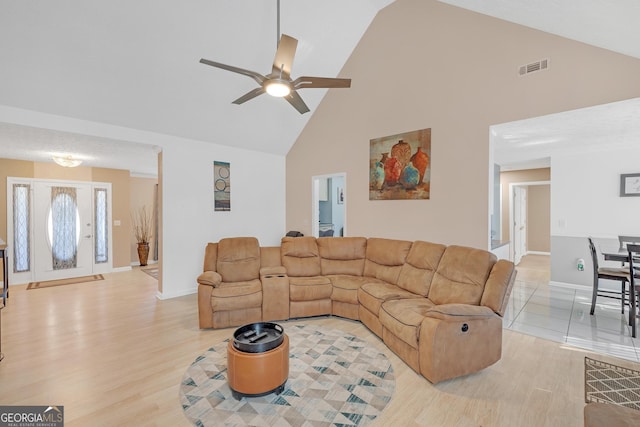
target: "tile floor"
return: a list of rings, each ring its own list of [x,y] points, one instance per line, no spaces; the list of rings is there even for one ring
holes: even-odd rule
[[[504,328],[575,346],[633,361],[640,362],[640,331],[637,338],[631,338],[631,329],[628,323],[628,307],[625,308],[625,314],[621,314],[621,301],[607,298],[598,298],[595,314],[590,316],[591,296],[591,289],[579,287],[573,288],[549,284],[549,257],[542,255],[527,255],[518,266],[518,274],[504,318]]]

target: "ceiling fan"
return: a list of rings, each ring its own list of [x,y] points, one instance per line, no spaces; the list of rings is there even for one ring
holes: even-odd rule
[[[293,80],[290,74],[297,46],[298,40],[285,34],[280,37],[280,0],[277,0],[277,29],[278,43],[271,74],[263,75],[253,71],[200,58],[201,63],[247,76],[253,78],[260,86],[231,102],[239,105],[256,97],[266,92],[275,97],[282,97],[290,103],[296,110],[302,114],[310,111],[305,103],[297,92],[298,89],[309,88],[349,88],[351,84],[351,79],[317,77],[302,76]]]

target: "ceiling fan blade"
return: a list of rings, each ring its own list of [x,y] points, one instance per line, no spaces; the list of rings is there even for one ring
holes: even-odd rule
[[[294,89],[309,88],[349,88],[351,85],[351,79],[335,78],[313,77],[308,76],[300,77],[293,81],[293,85]]]
[[[231,103],[239,105],[256,97],[264,93],[265,91],[263,87],[259,87],[249,92],[237,99]]]
[[[254,79],[257,83],[262,84],[267,78],[256,72],[216,62],[212,61],[203,58],[198,62],[208,65],[236,73],[240,74],[245,75]]]
[[[280,77],[289,80],[294,57],[297,48],[298,40],[285,34],[282,34],[274,60],[271,77]]]
[[[290,94],[284,97],[296,110],[302,114],[303,114],[310,111],[306,104],[305,103],[296,91],[292,91]]]

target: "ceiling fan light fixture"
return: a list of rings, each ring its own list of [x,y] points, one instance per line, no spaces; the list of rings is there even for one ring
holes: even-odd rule
[[[51,156],[54,161],[54,162],[61,166],[70,168],[79,166],[82,162],[82,160],[81,159],[73,158],[73,157],[69,155],[70,156]]]
[[[273,79],[266,81],[264,87],[267,93],[272,96],[277,97],[285,97],[291,93],[291,87],[289,82],[285,80],[281,79]]]

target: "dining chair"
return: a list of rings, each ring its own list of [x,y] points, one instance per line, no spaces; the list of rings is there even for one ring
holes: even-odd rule
[[[629,256],[629,272],[630,284],[629,288],[630,308],[629,317],[632,330],[632,337],[636,338],[636,328],[637,320],[640,316],[638,313],[638,297],[640,297],[640,273],[637,268],[640,263],[640,244],[630,244],[632,243],[626,245]]]
[[[593,268],[593,282],[592,301],[590,313],[592,316],[595,310],[596,300],[598,296],[603,297],[617,299],[621,300],[622,306],[622,313],[624,313],[627,292],[626,285],[630,280],[628,268],[604,267],[599,267],[598,255],[595,246],[591,237],[588,237],[589,247],[591,255]],[[621,282],[621,291],[602,289],[599,286],[600,279],[603,279]]]

